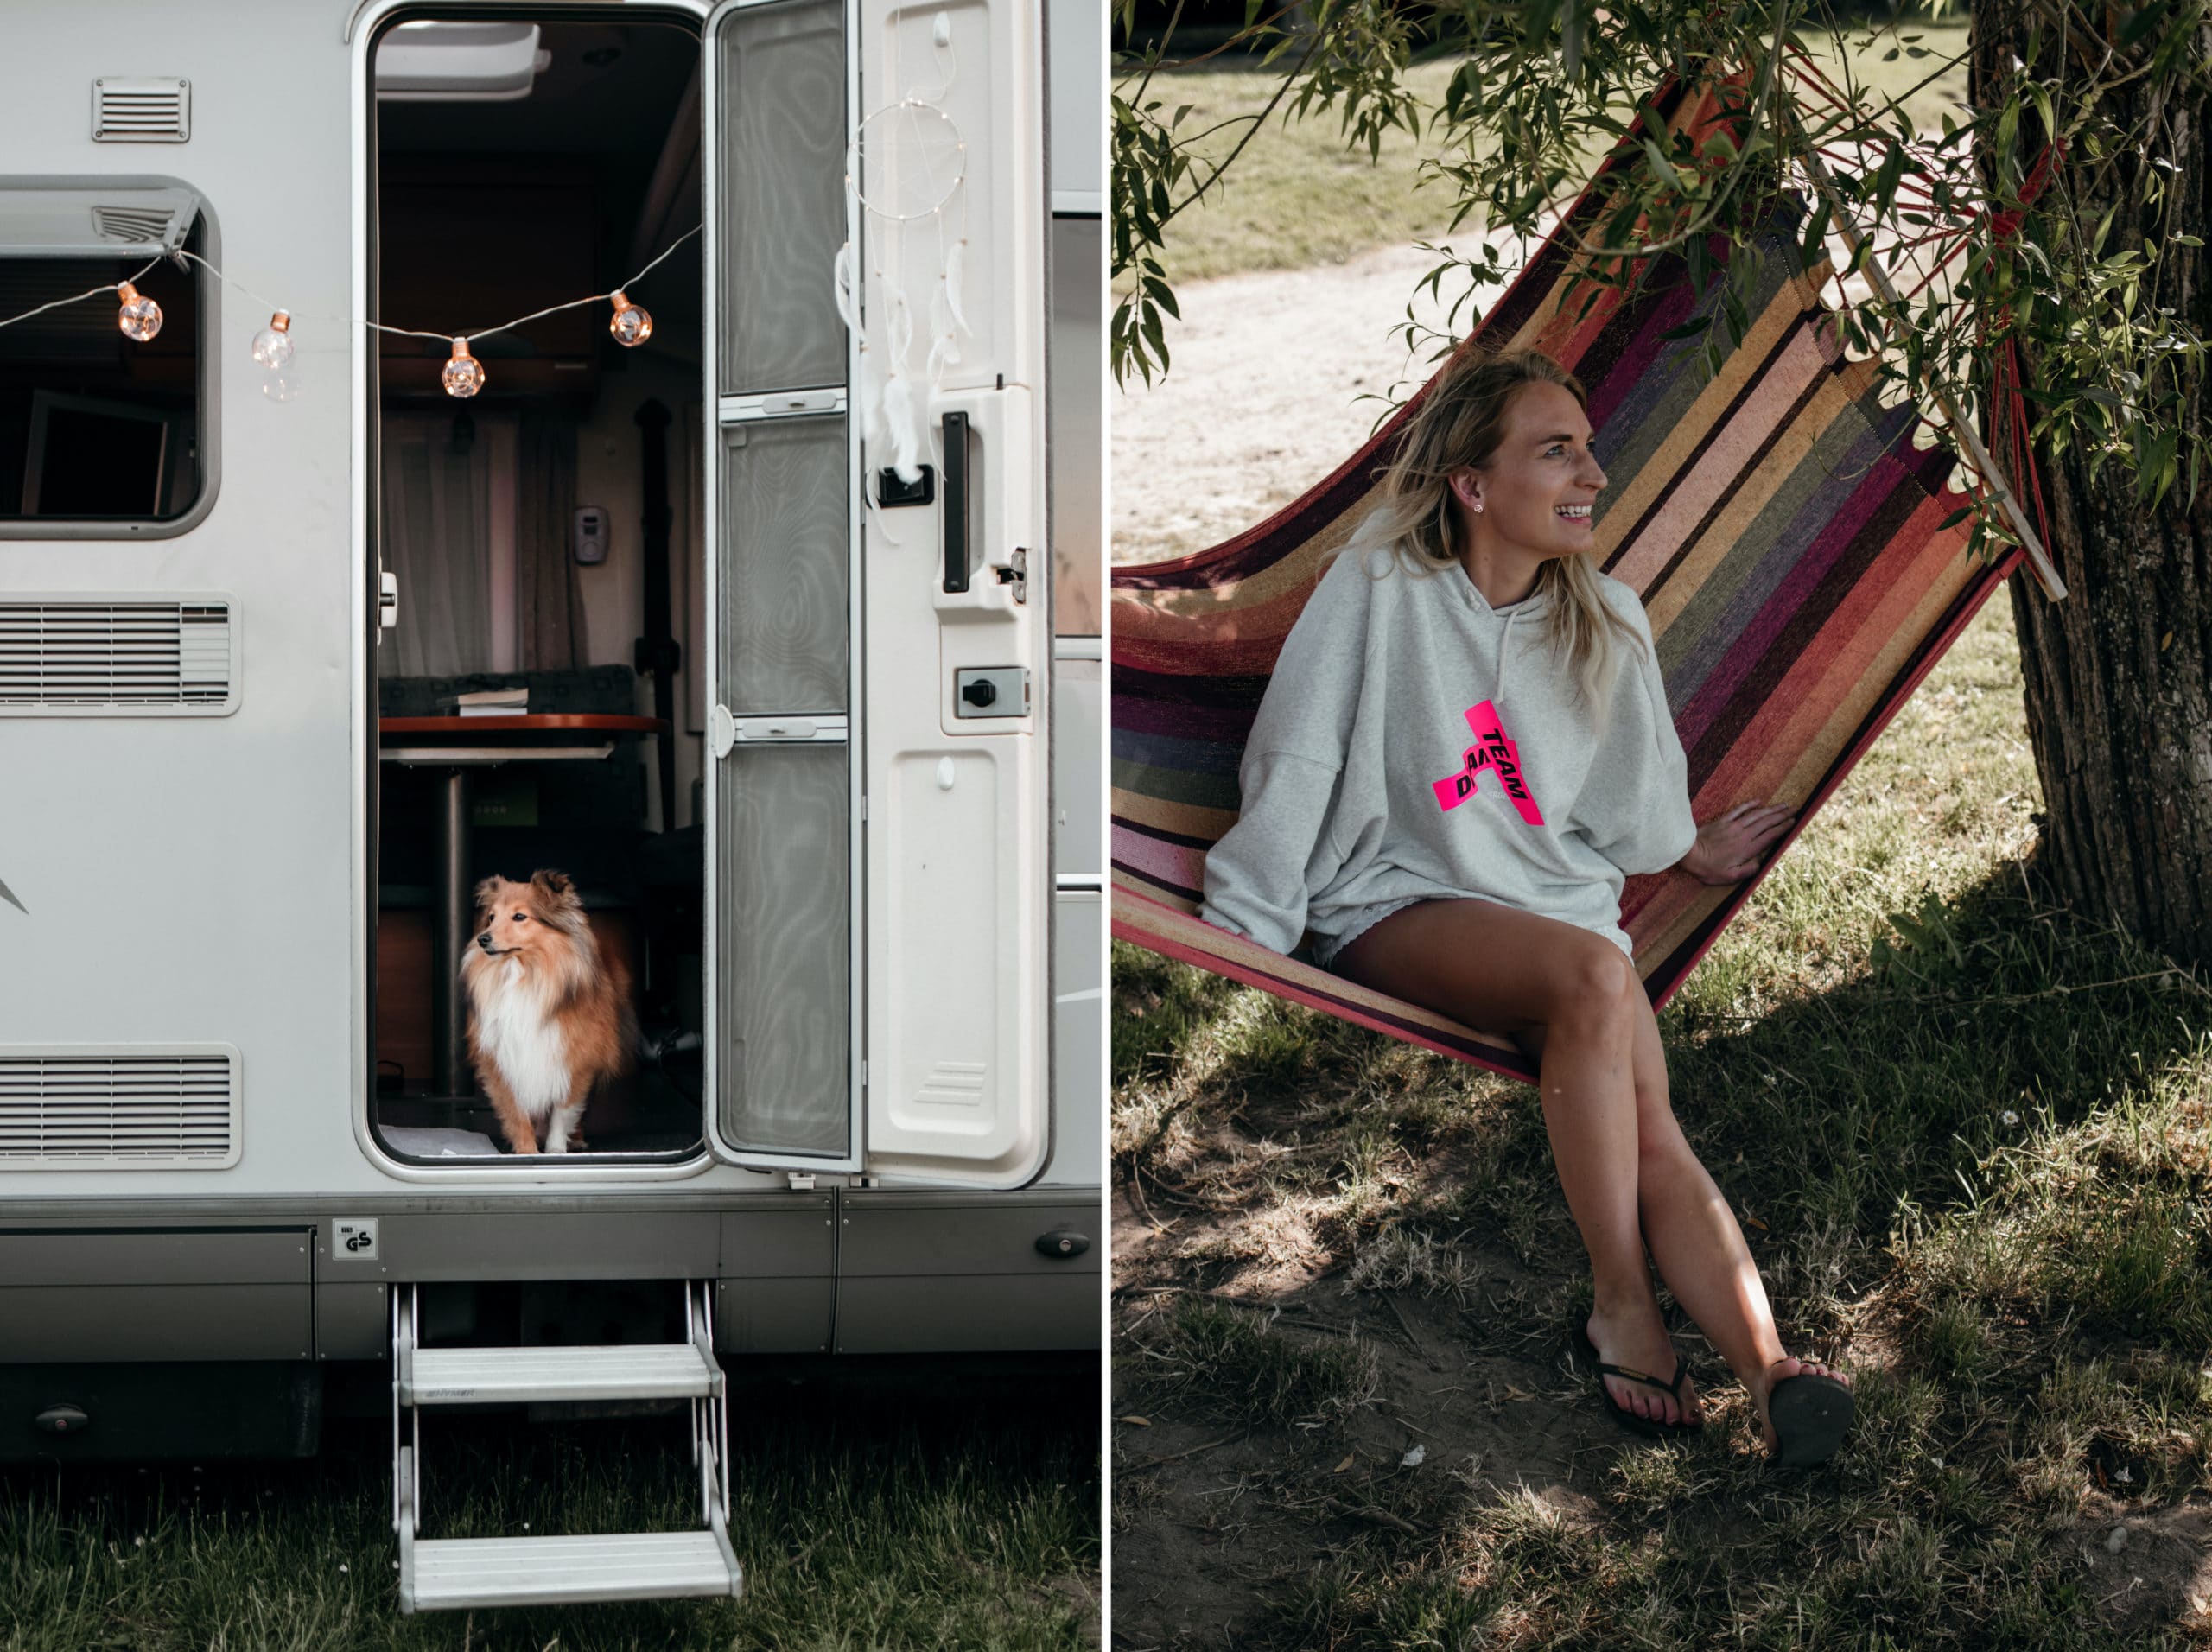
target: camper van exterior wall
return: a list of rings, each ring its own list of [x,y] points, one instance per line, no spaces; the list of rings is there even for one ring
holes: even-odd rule
[[[976,734],[916,725],[898,734],[920,808],[934,805],[941,766],[995,786],[988,880],[991,931],[940,938],[989,972],[979,997],[947,993],[924,943],[887,939],[886,886],[912,876],[883,838],[897,777],[871,769],[898,704],[950,710],[951,677],[933,645],[910,684],[863,658],[853,711],[855,884],[855,1147],[838,1169],[725,1150],[620,1164],[407,1161],[372,1129],[371,880],[378,603],[372,334],[344,322],[373,303],[372,41],[394,22],[437,16],[435,5],[242,0],[213,10],[150,0],[11,6],[0,90],[0,171],[28,180],[162,175],[204,197],[208,255],[232,278],[290,310],[298,386],[286,401],[262,396],[248,363],[205,364],[205,494],[187,522],[112,537],[11,534],[0,542],[0,606],[42,593],[97,600],[224,592],[233,661],[229,715],[10,715],[0,826],[0,1364],[384,1359],[394,1287],[442,1281],[617,1279],[712,1281],[717,1345],[730,1354],[1096,1347],[1101,1226],[1097,641],[1052,638],[1049,544],[1041,528],[1049,472],[1098,466],[1099,454],[1047,447],[1042,335],[995,341],[1011,396],[979,383],[960,391],[996,442],[978,473],[1013,470],[1026,442],[1039,454],[1033,502],[1009,486],[975,511],[990,562],[1029,544],[1027,609],[944,616],[944,661],[1032,670],[1037,713]],[[982,168],[975,233],[1000,317],[1046,313],[1044,245],[1055,196],[1095,218],[1098,181],[1044,177],[1039,0],[955,7],[963,30],[988,18],[991,101],[962,106]],[[957,1022],[971,1013],[1000,1026],[1021,1091],[996,1099],[1017,1146],[974,1175],[907,1122],[936,1115],[887,1092],[887,1016],[932,1027],[931,1083],[963,1071]],[[153,152],[94,139],[84,116],[89,86],[122,72],[189,81],[190,136]],[[467,12],[540,22],[655,16],[715,31],[702,4],[479,4]],[[848,462],[857,600],[887,601],[893,556],[866,539],[857,441]],[[243,354],[269,303],[206,282],[208,347]],[[0,1415],[0,1457],[58,1446]],[[889,7],[845,0],[846,39],[862,40]],[[725,397],[710,351],[696,393],[710,420]],[[1054,22],[1096,35],[1098,9],[1055,3]],[[1085,810],[1052,824],[1052,773]],[[935,545],[936,516],[912,510],[897,524]],[[872,104],[887,71],[850,67]],[[1065,322],[1096,353],[1096,314]],[[724,276],[709,259],[707,303]]]

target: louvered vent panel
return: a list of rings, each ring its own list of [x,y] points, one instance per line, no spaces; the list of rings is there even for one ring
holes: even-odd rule
[[[106,79],[92,83],[92,136],[96,142],[187,142],[189,135],[189,82],[177,79]]]
[[[104,1050],[92,1046],[0,1051],[0,1171],[29,1169],[225,1167],[238,1158],[239,1088],[238,1052],[226,1045]]]
[[[150,600],[0,600],[0,708],[224,710],[232,704],[233,649],[228,603]]]
[[[168,241],[175,214],[162,209],[105,206],[96,206],[92,208],[95,231],[101,238],[136,245]]]

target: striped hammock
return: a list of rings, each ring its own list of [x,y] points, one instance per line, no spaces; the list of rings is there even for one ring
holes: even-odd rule
[[[1644,601],[1700,822],[1754,797],[1798,807],[1796,828],[1768,853],[1772,865],[2024,553],[1987,566],[1966,553],[1967,524],[1942,525],[1971,502],[1949,485],[1956,456],[1911,404],[1881,406],[1874,362],[1847,360],[1835,317],[1821,299],[1826,264],[1798,275],[1788,247],[1803,228],[1802,204],[1782,196],[1749,246],[1709,238],[1710,265],[1728,270],[1752,323],[1738,348],[1716,318],[1708,337],[1729,353],[1709,381],[1697,362],[1708,334],[1665,339],[1697,313],[1716,313],[1730,282],[1716,276],[1700,295],[1675,254],[1643,261],[1627,291],[1576,283],[1568,229],[1600,241],[1600,192],[1590,187],[1477,328],[1471,346],[1541,348],[1580,378],[1609,482],[1594,517],[1595,556]],[[1327,480],[1266,522],[1207,551],[1112,573],[1112,933],[1150,950],[1390,1035],[1531,1081],[1535,1069],[1516,1044],[1261,947],[1198,919],[1205,852],[1238,817],[1238,760],[1282,642],[1320,576],[1322,556],[1350,537],[1410,415],[1407,408]],[[1669,872],[1629,879],[1620,905],[1639,971],[1656,1005],[1670,997],[1759,880],[1719,888]],[[1713,93],[1691,98],[1676,86],[1658,100],[1671,128],[1700,141],[1717,117]]]

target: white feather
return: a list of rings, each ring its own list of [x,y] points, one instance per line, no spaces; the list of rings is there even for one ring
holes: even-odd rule
[[[945,366],[959,362],[959,354],[950,334],[940,334],[933,338],[925,366],[925,380],[933,391],[941,387]]]
[[[886,382],[884,391],[884,418],[889,450],[888,463],[903,481],[910,484],[919,480],[920,441],[912,388],[907,376],[894,372]]]
[[[963,236],[954,242],[946,257],[942,286],[945,301],[953,321],[961,333],[973,334],[965,319],[962,306],[963,251],[966,242]]]
[[[852,244],[849,239],[839,249],[833,264],[833,281],[837,310],[848,330],[856,334],[861,331],[861,324],[854,302],[852,254]]]

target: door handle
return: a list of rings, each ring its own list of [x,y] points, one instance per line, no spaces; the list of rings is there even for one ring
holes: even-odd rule
[[[380,629],[396,629],[398,619],[398,583],[396,572],[380,570],[378,608]]]
[[[947,412],[942,416],[944,566],[943,588],[945,593],[965,593],[969,589],[969,420],[966,412]]]

